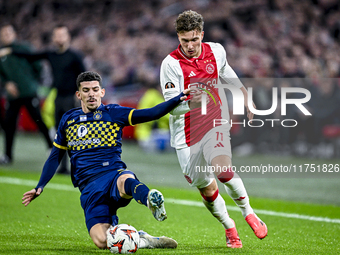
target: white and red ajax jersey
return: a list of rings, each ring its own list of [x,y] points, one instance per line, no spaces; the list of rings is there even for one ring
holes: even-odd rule
[[[220,77],[227,82],[234,85],[239,88],[243,86],[236,74],[229,65],[226,58],[226,53],[222,45],[215,43],[202,43],[202,54],[197,58],[188,58],[181,50],[179,45],[177,49],[168,55],[162,62],[160,76],[162,90],[165,100],[169,100],[191,86],[198,87],[200,91],[205,91],[211,97],[207,106],[207,111],[206,115],[201,115],[201,108],[197,108],[190,111],[188,102],[183,102],[176,107],[171,113],[170,118],[171,146],[180,149],[193,145],[202,139],[205,134],[212,128],[214,119],[229,119],[229,113],[224,90],[215,88],[216,84],[220,83],[218,78]]]

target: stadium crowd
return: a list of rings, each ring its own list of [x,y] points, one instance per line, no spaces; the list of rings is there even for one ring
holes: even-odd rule
[[[313,117],[301,116],[297,109],[291,109],[290,116],[284,117],[298,120],[300,128],[290,129],[279,127],[265,129],[243,128],[233,133],[233,146],[245,145],[248,140],[248,150],[267,151],[288,152],[296,149],[295,153],[312,156],[324,154],[329,143],[322,133],[323,127],[330,124],[340,124],[340,89],[339,85],[340,67],[340,3],[336,0],[308,0],[304,1],[292,0],[195,0],[191,1],[157,0],[134,1],[130,0],[44,0],[13,0],[0,2],[0,22],[10,22],[16,27],[21,39],[27,40],[38,49],[44,49],[50,45],[50,33],[55,26],[61,23],[68,27],[72,35],[72,47],[83,52],[87,69],[101,73],[106,87],[109,91],[131,84],[138,84],[142,86],[159,83],[159,70],[162,59],[179,44],[174,29],[174,21],[177,14],[187,9],[196,10],[205,17],[205,41],[219,42],[226,48],[228,61],[240,78],[255,79],[253,83],[255,103],[259,109],[268,109],[271,105],[271,92],[273,86],[303,86],[311,92],[312,98],[307,105]],[[247,149],[243,148],[238,151],[245,154]]]

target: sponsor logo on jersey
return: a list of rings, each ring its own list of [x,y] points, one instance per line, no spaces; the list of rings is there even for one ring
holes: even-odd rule
[[[213,74],[215,70],[215,68],[213,64],[210,63],[206,65],[206,70],[209,74]]]
[[[86,127],[87,126],[82,125],[80,126],[79,127],[77,131],[78,137],[82,138],[83,137],[88,133],[88,131]]]
[[[165,85],[165,89],[175,88],[175,85],[171,82],[167,82]]]
[[[219,147],[224,147],[224,145],[220,142],[214,146],[214,148]]]
[[[218,94],[215,90],[213,85],[210,85],[206,83],[200,82],[195,82],[197,83],[190,84],[189,87],[195,87],[200,90],[203,91],[211,97],[215,104],[216,105],[217,105],[217,101],[215,100],[218,100],[222,106],[222,102],[221,99]]]
[[[192,71],[191,71],[188,77],[193,77],[197,75]]]
[[[68,126],[69,125],[75,122],[75,120],[73,118],[72,120],[67,122]]]
[[[103,116],[101,111],[97,111],[95,112],[94,113],[93,118],[96,120],[100,120]]]
[[[68,144],[69,147],[74,146],[83,146],[90,145],[94,144],[92,145],[97,145],[101,144],[101,142],[100,138],[91,138],[93,139],[81,140],[77,140],[69,141]]]

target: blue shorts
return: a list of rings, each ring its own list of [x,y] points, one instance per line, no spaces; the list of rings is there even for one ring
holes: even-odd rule
[[[121,175],[126,174],[132,174],[137,179],[134,173],[128,170],[123,169],[110,172],[88,183],[81,192],[80,201],[82,207],[84,211],[85,219],[88,231],[95,225],[98,223],[108,223],[112,225],[118,225],[118,218],[116,214],[118,208],[127,206],[130,203],[131,199],[127,199],[121,198],[117,185],[117,180]]]

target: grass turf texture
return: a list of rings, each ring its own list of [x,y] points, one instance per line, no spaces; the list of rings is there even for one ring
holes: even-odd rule
[[[36,185],[43,165],[47,157],[45,145],[39,134],[17,133],[15,151],[15,161],[11,166],[0,166],[0,177],[9,177],[33,181],[28,186],[0,183],[0,254],[111,254],[95,247],[87,232],[81,207],[79,201],[80,191],[66,191],[53,189],[47,185],[42,195],[26,208],[21,203],[22,194]],[[244,246],[242,249],[226,249],[223,227],[210,214],[205,208],[188,206],[166,202],[166,208],[169,218],[163,222],[157,222],[147,208],[132,201],[128,207],[119,210],[120,223],[128,223],[153,235],[166,235],[178,240],[179,246],[174,250],[139,250],[136,254],[219,254],[232,253],[255,254],[340,254],[340,224],[319,222],[258,214],[268,224],[269,234],[263,241],[257,239],[239,212],[229,210],[229,214],[235,220],[239,234]],[[305,178],[246,178],[242,175],[245,185],[250,196],[253,208],[281,212],[333,218],[340,218],[340,193],[339,178],[315,178],[310,175]],[[184,199],[201,203],[201,198],[196,190],[189,187],[181,173],[175,153],[149,154],[142,151],[135,144],[124,141],[122,158],[133,172],[151,188],[157,188],[162,191],[166,199]],[[318,164],[339,164],[339,159],[309,159],[278,155],[254,155],[247,157],[239,158],[235,156],[233,160],[234,165],[256,165],[265,164],[280,165],[313,163]],[[70,176],[55,175],[50,183],[71,186]],[[219,187],[228,207],[235,206],[234,202],[226,195],[224,189]],[[3,134],[0,134],[0,144],[3,144]]]
[[[205,208],[166,203],[168,218],[165,222],[157,222],[147,208],[132,201],[129,206],[118,211],[120,223],[129,223],[138,229],[142,229],[153,235],[167,235],[177,240],[179,244],[178,248],[174,250],[139,250],[137,254],[218,254],[233,253],[256,254],[340,254],[340,224],[319,222],[264,215],[259,215],[267,224],[269,228],[269,236],[262,240],[257,239],[243,218],[240,212],[230,211],[231,217],[235,220],[239,234],[244,246],[242,249],[230,249],[226,248],[223,228],[209,213]],[[107,250],[103,251],[96,248],[88,235],[84,221],[83,212],[79,203],[79,193],[75,188],[75,191],[67,191],[45,188],[44,193],[26,208],[21,203],[22,194],[32,187],[25,185],[17,185],[2,183],[0,187],[1,198],[0,203],[0,254],[111,254]],[[297,203],[270,199],[251,198],[252,206],[257,209],[262,209],[276,211],[334,218],[339,218],[340,208],[335,206]],[[166,198],[182,199],[196,201],[201,201],[200,195],[193,190],[188,190],[151,186],[160,189]],[[0,177],[11,177],[29,180],[35,180],[39,179],[39,174],[0,170]],[[51,183],[71,186],[69,177],[57,175],[52,179]],[[228,196],[223,195],[228,205],[234,205],[232,200]]]

